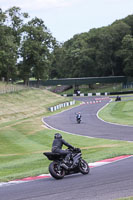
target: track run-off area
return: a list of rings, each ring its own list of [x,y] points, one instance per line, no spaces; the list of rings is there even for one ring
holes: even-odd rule
[[[133,155],[123,156],[111,159],[108,159],[94,163],[90,163],[91,170],[89,175],[78,174],[67,176],[61,180],[56,180],[48,175],[36,179],[32,179],[32,181],[27,180],[18,182],[20,184],[14,184],[13,182],[10,184],[3,184],[0,188],[0,200],[46,200],[55,200],[59,199],[68,200],[110,200],[117,199],[123,197],[133,196]],[[97,114],[100,109],[108,103],[109,103],[110,99],[108,98],[97,97],[100,99],[96,99],[96,97],[76,97],[74,98],[83,102],[80,105],[71,109],[69,109],[58,114],[53,114],[52,116],[44,118],[43,119],[44,124],[51,128],[52,128],[73,134],[76,134],[89,137],[110,139],[113,140],[121,140],[126,141],[133,142],[133,127],[127,126],[117,125],[105,122],[98,118]],[[81,112],[82,116],[82,120],[81,124],[77,124],[75,118],[75,113]]]

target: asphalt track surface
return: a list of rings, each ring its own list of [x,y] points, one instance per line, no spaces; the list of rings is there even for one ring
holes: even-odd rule
[[[0,200],[60,200],[109,200],[113,200],[122,197],[133,196],[133,157],[131,157],[126,159],[102,166],[93,168],[92,167],[89,175],[75,174],[76,175],[67,176],[61,180],[56,180],[52,178],[52,177],[25,183],[13,184],[5,186],[0,187]],[[108,124],[99,120],[96,116],[97,111],[109,101],[105,100],[100,103],[89,105],[85,104],[71,110],[60,113],[62,114],[55,115],[45,119],[50,125],[59,129],[64,128],[63,130],[75,133],[76,134],[85,135],[95,137],[122,140],[128,140],[133,141],[133,128]],[[74,117],[76,111],[81,111],[83,116],[82,123],[77,125],[75,122],[75,115]],[[84,101],[88,101],[88,99],[84,97]],[[85,131],[84,125],[87,129]],[[62,126],[59,125],[62,124]]]
[[[83,135],[92,137],[110,139],[114,140],[118,140],[133,141],[133,127],[117,125],[106,123],[98,118],[97,115],[98,110],[100,109],[108,103],[109,103],[110,99],[104,99],[99,103],[97,103],[87,104],[87,102],[93,101],[96,99],[93,97],[76,97],[76,100],[79,100],[84,102],[86,104],[83,104],[79,106],[61,113],[45,118],[42,120],[45,122],[50,126],[56,129],[57,129],[71,133]],[[76,112],[81,112],[82,116],[82,120],[81,124],[77,124],[76,119],[75,113],[78,113]]]
[[[47,178],[43,179],[15,185],[9,185],[4,187],[0,187],[0,200],[113,200],[122,197],[133,196],[133,157],[102,166],[98,167],[92,168],[89,175],[75,174],[76,175],[67,176],[61,180],[56,180],[52,178]]]

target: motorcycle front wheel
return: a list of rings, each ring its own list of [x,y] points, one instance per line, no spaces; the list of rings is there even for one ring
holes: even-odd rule
[[[79,163],[79,171],[83,174],[88,174],[90,171],[89,165],[88,164],[85,160],[81,159]]]
[[[50,163],[49,167],[49,171],[52,176],[56,179],[62,179],[65,175],[65,170],[64,169],[59,167],[58,163],[54,161],[55,162]]]

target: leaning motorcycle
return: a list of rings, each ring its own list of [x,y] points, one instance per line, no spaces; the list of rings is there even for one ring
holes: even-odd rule
[[[50,163],[49,167],[49,171],[52,177],[54,177],[56,179],[61,179],[66,175],[68,175],[76,173],[88,174],[90,171],[90,169],[88,163],[84,160],[82,158],[81,150],[78,148],[74,148],[76,149],[66,149],[71,152],[71,158],[68,164],[69,165],[63,165],[63,161],[65,156],[58,153],[46,152],[43,153],[48,159],[54,161]]]

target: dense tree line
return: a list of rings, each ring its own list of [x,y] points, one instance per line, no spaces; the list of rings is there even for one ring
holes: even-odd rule
[[[115,21],[114,23],[106,27],[99,28],[97,29],[93,29],[88,32],[83,33],[75,36],[61,45],[57,48],[55,48],[53,53],[54,57],[52,65],[51,76],[53,79],[56,75],[59,78],[72,77],[76,77],[109,76],[118,76],[120,75],[133,76],[133,14],[124,19]]]
[[[29,81],[29,78],[34,77],[38,82],[40,79],[45,80],[51,78],[80,77],[105,76],[109,76],[111,75],[116,76],[122,75],[133,76],[133,14],[121,20],[118,20],[109,26],[91,30],[84,33],[75,35],[69,40],[62,44],[59,44],[45,25],[43,20],[36,17],[33,19],[29,19],[28,13],[22,13],[20,8],[16,7],[13,7],[5,11],[0,10],[0,80],[3,76],[6,81],[19,79],[23,79],[26,85]]]

